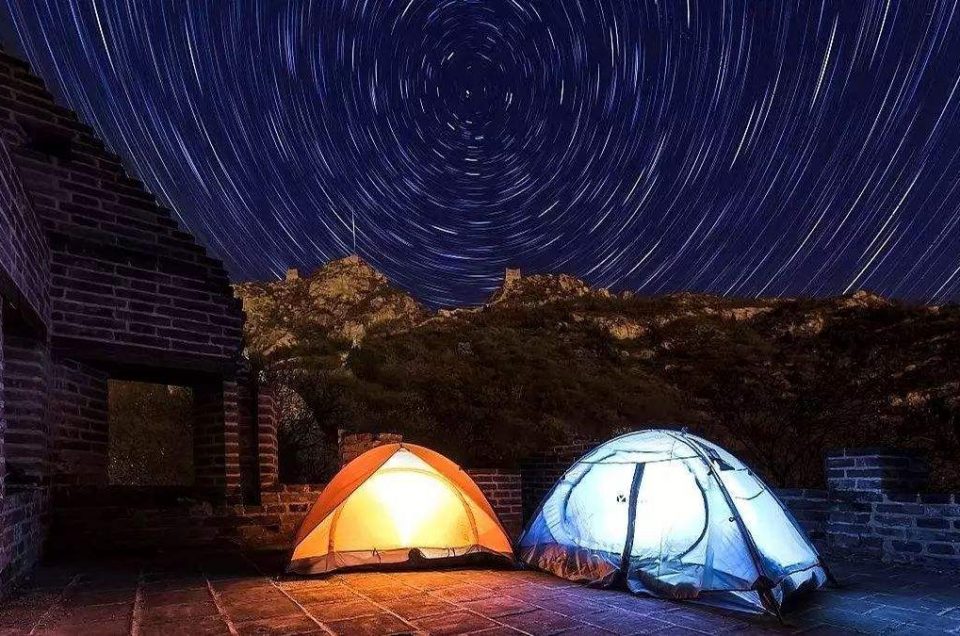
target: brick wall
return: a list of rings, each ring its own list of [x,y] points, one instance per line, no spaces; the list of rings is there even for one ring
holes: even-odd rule
[[[108,421],[108,375],[102,370],[79,361],[66,359],[54,359],[51,363],[52,387],[51,403],[52,451],[52,478],[55,484],[105,484],[108,480],[109,426]]]
[[[5,296],[33,316],[45,332],[49,316],[49,299],[48,294],[50,253],[39,223],[18,175],[14,169],[6,144],[0,142],[0,228],[4,228],[0,235],[0,297]]]
[[[40,559],[46,534],[49,488],[34,486],[16,486],[8,488],[0,502],[0,596],[22,576],[28,572]]]
[[[579,441],[570,444],[555,446],[542,453],[530,457],[522,462],[520,469],[522,477],[522,500],[523,522],[526,523],[535,513],[543,498],[547,495],[554,485],[577,460],[599,444],[594,441]]]
[[[3,439],[8,479],[13,482],[41,482],[46,470],[50,431],[47,418],[48,352],[45,342],[30,337],[6,335],[2,345],[4,361],[3,374],[4,405],[6,429]]]
[[[252,550],[290,548],[295,532],[310,506],[322,490],[323,485],[288,485],[261,493],[261,503],[257,505],[218,503],[196,498],[194,492],[186,488],[100,487],[79,487],[58,489],[54,496],[49,547],[51,554],[72,554],[231,545]]]
[[[499,518],[502,525],[512,539],[517,539],[522,530],[523,520],[522,512],[521,479],[519,471],[498,469],[467,469],[466,471],[475,482],[486,497]]]
[[[927,462],[915,454],[878,449],[840,451],[827,458],[827,480],[831,495],[830,513],[826,528],[829,547],[834,550],[876,557],[891,561],[908,562],[960,569],[960,494],[922,492],[927,483]]]
[[[258,464],[260,487],[263,491],[273,489],[279,482],[277,417],[273,391],[261,386],[257,394],[257,420]]]
[[[222,495],[228,498],[237,498],[240,492],[239,437],[239,391],[236,381],[221,381],[204,384],[194,387],[194,462],[197,487],[211,494]]]
[[[41,80],[31,74],[27,64],[0,52],[0,131],[46,235],[51,254],[50,296],[54,343],[61,349],[110,362],[135,359],[150,366],[186,365],[215,370],[232,365],[240,347],[241,315],[239,301],[234,299],[223,264],[207,255],[190,234],[180,230],[169,210],[161,207],[140,181],[128,177],[120,161],[72,112],[57,105]]]
[[[926,483],[925,461],[915,454],[879,449],[846,449],[832,454],[826,458],[828,490],[780,490],[780,496],[819,547],[828,554],[874,558],[884,561],[909,563],[948,569],[960,569],[960,494],[918,492]]]
[[[338,435],[340,465],[343,466],[370,449],[387,444],[403,442],[403,435],[392,433],[351,433],[341,430]]]
[[[794,517],[818,549],[823,550],[827,548],[826,536],[827,524],[830,512],[830,499],[828,490],[816,489],[780,489],[776,492],[782,503],[790,510]]]
[[[926,488],[929,476],[927,463],[921,455],[910,452],[879,448],[868,449],[844,449],[832,452],[826,457],[826,477],[829,488],[836,491],[891,492],[921,491]]]
[[[108,476],[108,379],[151,381],[200,387],[198,483],[217,489],[220,501],[255,500],[262,475],[251,456],[269,447],[260,441],[260,405],[237,379],[242,317],[222,263],[208,255],[139,182],[127,174],[120,161],[70,110],[60,107],[26,64],[0,51],[0,251],[0,305],[4,337],[0,347],[0,386],[5,399],[0,412],[0,550],[0,590],[21,573],[39,553],[47,506],[61,488],[67,495],[77,488],[105,488]],[[195,532],[209,534],[209,526],[257,516],[195,513],[211,504],[200,504],[169,526],[188,536],[190,521],[201,520]],[[89,523],[90,536],[119,529],[95,497],[84,501],[88,509],[68,508]],[[133,535],[152,525],[143,505],[135,517],[128,517]],[[154,513],[156,520],[184,514],[184,506],[166,501],[172,508]],[[11,479],[4,479],[4,462],[14,471]]]

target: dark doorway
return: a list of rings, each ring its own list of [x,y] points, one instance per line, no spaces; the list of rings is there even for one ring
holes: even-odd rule
[[[165,486],[190,486],[194,484],[194,457],[192,416],[193,394],[190,388],[170,385],[109,380],[109,483],[114,485]]]

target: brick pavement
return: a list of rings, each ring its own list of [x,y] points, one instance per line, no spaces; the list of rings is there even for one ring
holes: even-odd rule
[[[152,558],[130,558],[42,566],[21,593],[0,604],[0,634],[131,634],[143,636],[182,634],[318,634],[369,635],[415,633],[436,634],[540,634],[865,633],[960,633],[960,581],[957,577],[904,566],[839,561],[834,568],[844,587],[818,592],[786,616],[786,626],[768,618],[723,612],[691,604],[638,597],[619,591],[588,589],[541,573],[497,570],[457,570],[338,574],[325,579],[279,578],[278,557],[231,554],[176,553]]]

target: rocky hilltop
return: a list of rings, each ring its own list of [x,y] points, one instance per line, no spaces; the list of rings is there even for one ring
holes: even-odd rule
[[[353,343],[362,340],[369,329],[402,330],[418,324],[428,317],[428,311],[409,295],[390,286],[386,277],[355,255],[331,261],[303,278],[296,269],[289,270],[284,280],[269,282],[248,282],[235,285],[235,293],[242,300],[247,319],[246,334],[249,348],[269,355],[279,349],[288,348],[320,336]]]
[[[591,288],[584,281],[563,274],[524,276],[510,269],[502,288],[482,307],[430,312],[357,258],[334,261],[306,277],[272,283],[249,283],[236,286],[248,314],[248,344],[271,365],[296,360],[298,393],[320,428],[397,430],[474,464],[507,463],[540,447],[575,437],[603,437],[637,426],[682,423],[735,449],[777,484],[817,485],[823,449],[846,445],[892,445],[918,448],[932,455],[938,487],[960,487],[960,474],[953,460],[960,452],[960,308],[904,305],[867,292],[826,299],[746,299],[687,293],[650,297]],[[307,360],[304,350],[319,347],[335,355]]]

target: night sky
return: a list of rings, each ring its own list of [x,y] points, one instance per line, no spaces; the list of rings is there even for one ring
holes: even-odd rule
[[[956,2],[813,1],[493,0],[263,0],[1,0],[11,49],[25,55],[53,89],[99,131],[135,172],[228,267],[235,280],[276,278],[291,264],[306,269],[351,252],[354,217],[359,253],[393,280],[432,306],[480,302],[498,283],[507,264],[530,271],[575,273],[593,284],[654,294],[686,289],[732,295],[829,295],[865,288],[910,300],[938,302],[960,299],[960,14]]]

